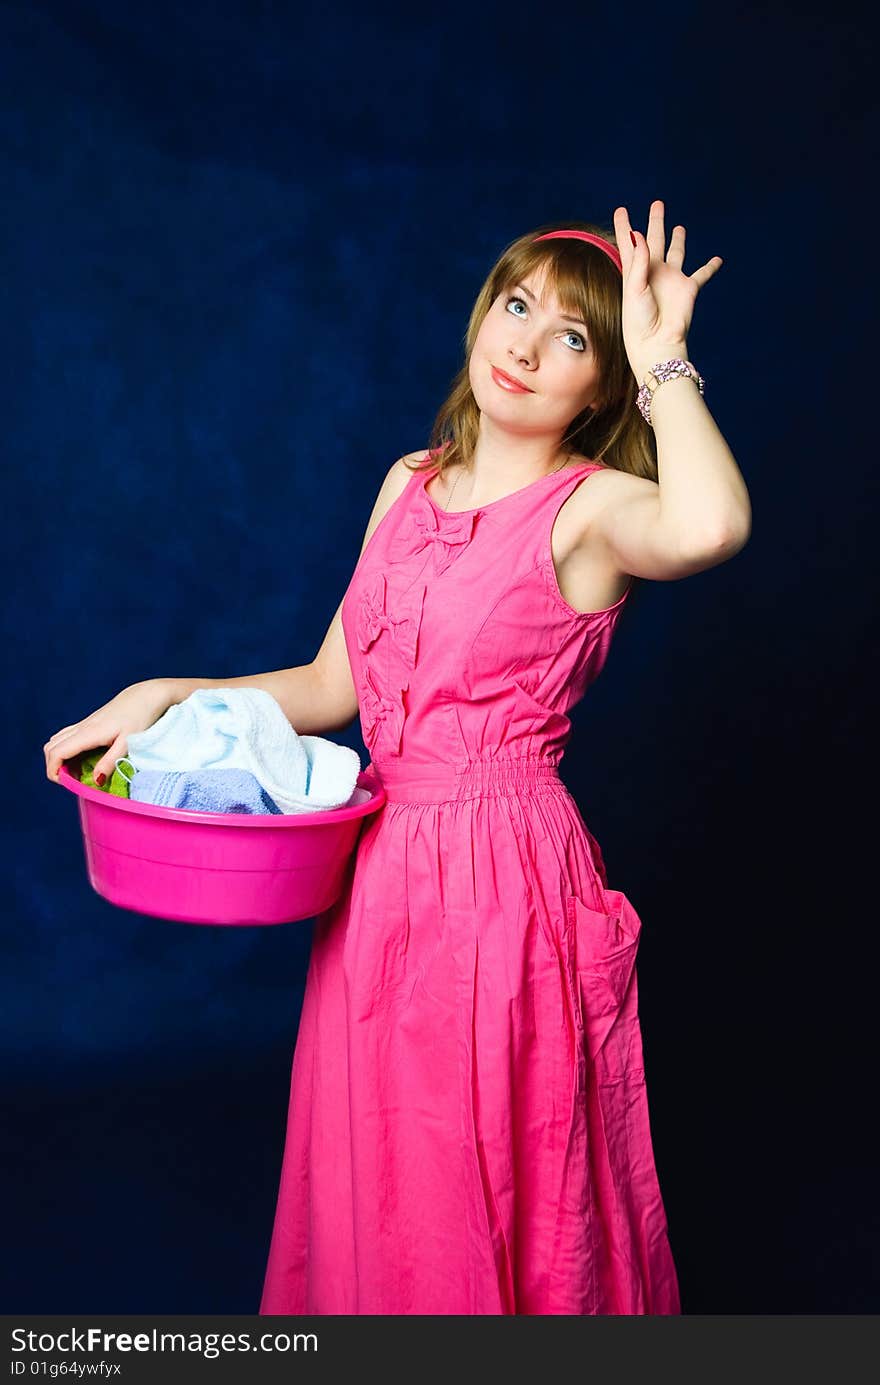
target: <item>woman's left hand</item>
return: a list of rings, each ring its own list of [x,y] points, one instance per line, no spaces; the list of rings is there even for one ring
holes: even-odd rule
[[[665,260],[664,203],[658,199],[651,203],[646,237],[637,232],[634,246],[627,209],[619,206],[614,213],[614,227],[623,271],[622,328],[628,358],[640,384],[651,366],[673,356],[686,356],[686,339],[698,291],[717,271],[723,262],[720,256],[714,256],[690,276],[682,271],[685,248],[685,227],[674,226]]]

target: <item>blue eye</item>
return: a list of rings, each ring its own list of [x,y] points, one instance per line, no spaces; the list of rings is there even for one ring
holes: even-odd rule
[[[586,344],[584,339],[580,334],[573,331],[569,331],[566,336],[575,338],[580,344],[579,350],[582,352],[586,350]],[[517,296],[509,296],[506,301],[505,308],[509,309],[511,304],[517,303],[524,307],[527,307],[523,299]],[[520,314],[511,314],[517,316]]]

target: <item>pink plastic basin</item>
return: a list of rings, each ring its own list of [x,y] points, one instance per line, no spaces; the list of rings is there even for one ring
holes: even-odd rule
[[[59,769],[59,783],[77,795],[89,882],[98,894],[120,908],[190,924],[265,925],[296,921],[315,916],[336,901],[343,888],[345,870],[366,818],[384,806],[387,793],[370,769],[359,773],[354,802],[342,808],[294,815],[221,814],[170,808],[134,801],[84,785],[79,780],[80,756]]]

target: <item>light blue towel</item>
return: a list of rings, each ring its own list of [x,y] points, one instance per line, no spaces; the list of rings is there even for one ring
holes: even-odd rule
[[[280,810],[250,772],[236,769],[210,769],[193,771],[139,770],[129,782],[129,799],[164,806],[208,812],[258,814],[280,814]]]
[[[352,800],[361,766],[358,752],[320,736],[297,735],[277,701],[261,688],[200,688],[179,704],[172,705],[149,729],[128,735],[127,757],[138,772],[133,782],[131,796],[139,774],[145,771],[176,772],[216,769],[238,769],[250,772],[282,814],[305,813],[344,806]]]

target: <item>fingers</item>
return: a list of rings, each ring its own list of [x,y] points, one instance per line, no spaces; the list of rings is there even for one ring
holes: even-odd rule
[[[638,250],[638,246],[632,247],[631,233],[635,234],[637,242],[644,240],[651,257],[661,260],[666,256],[665,237],[665,205],[662,199],[654,199],[650,204],[647,230],[644,237],[632,230],[626,208],[620,207],[614,212],[614,223],[622,258],[628,241],[630,248],[629,259]],[[670,257],[674,256],[683,259],[684,251],[685,228],[680,225],[674,228],[670,240]],[[680,259],[676,267],[680,267]]]
[[[111,777],[116,767],[116,760],[127,754],[127,733],[120,732],[108,746],[105,733],[99,740],[94,730],[73,727],[69,734],[57,733],[54,744],[48,741],[44,747],[47,779],[58,784],[60,768],[63,762],[71,760],[81,753],[101,747],[102,752],[92,768],[92,779],[101,787],[99,780],[102,775],[105,781]]]
[[[613,220],[618,251],[621,256],[624,277],[627,277],[635,254],[635,248],[632,242],[632,231],[626,207],[618,207],[613,214]]]
[[[100,775],[110,779],[114,771],[117,759],[127,754],[127,736],[120,734],[108,748],[96,763],[93,770],[93,776],[97,784]]]
[[[718,256],[714,256],[711,260],[694,272],[690,277],[700,288],[716,273],[723,263],[722,257]]]
[[[621,260],[621,268],[624,272],[624,284],[638,291],[647,283],[647,265],[649,265],[649,256],[644,255],[644,236],[633,232],[625,206],[618,206],[614,213],[614,235]],[[633,246],[633,236],[636,242]]]
[[[82,751],[92,749],[103,743],[96,739],[94,733],[83,728],[80,723],[64,731],[56,733],[44,746],[47,778],[58,783],[60,766],[64,761],[71,760]]]
[[[614,213],[615,235],[622,265],[624,285],[636,293],[643,291],[646,285],[650,258],[644,237],[632,230],[626,207],[618,207]]]
[[[78,724],[74,724],[55,733],[43,746],[45,757],[47,777],[54,782],[58,782],[58,771],[67,751],[66,746],[71,733],[75,731]]]
[[[53,736],[44,744],[44,749],[52,746],[57,742],[59,738],[63,736],[68,732],[76,729],[76,727],[81,723],[76,723],[65,727],[53,734]]]
[[[674,227],[671,236],[669,250],[666,257],[667,263],[676,268],[681,269],[684,261],[686,232],[684,226],[679,225]]]
[[[54,782],[58,782],[59,769],[64,760],[72,757],[82,746],[78,745],[76,738],[57,732],[55,737],[44,745],[47,778]]]
[[[631,286],[636,289],[647,283],[651,259],[665,260],[674,267],[682,270],[685,252],[686,228],[679,224],[672,229],[668,254],[665,254],[664,207],[663,199],[654,199],[650,205],[647,232],[645,236],[632,229],[626,207],[616,208],[613,215],[616,239],[621,258],[625,281],[634,275]],[[716,255],[689,276],[700,288],[716,273],[723,263],[722,257]],[[643,246],[648,252],[646,257],[643,252]]]
[[[665,210],[663,200],[655,199],[650,205],[646,238],[651,257],[663,261],[665,253],[665,242],[664,219]]]

